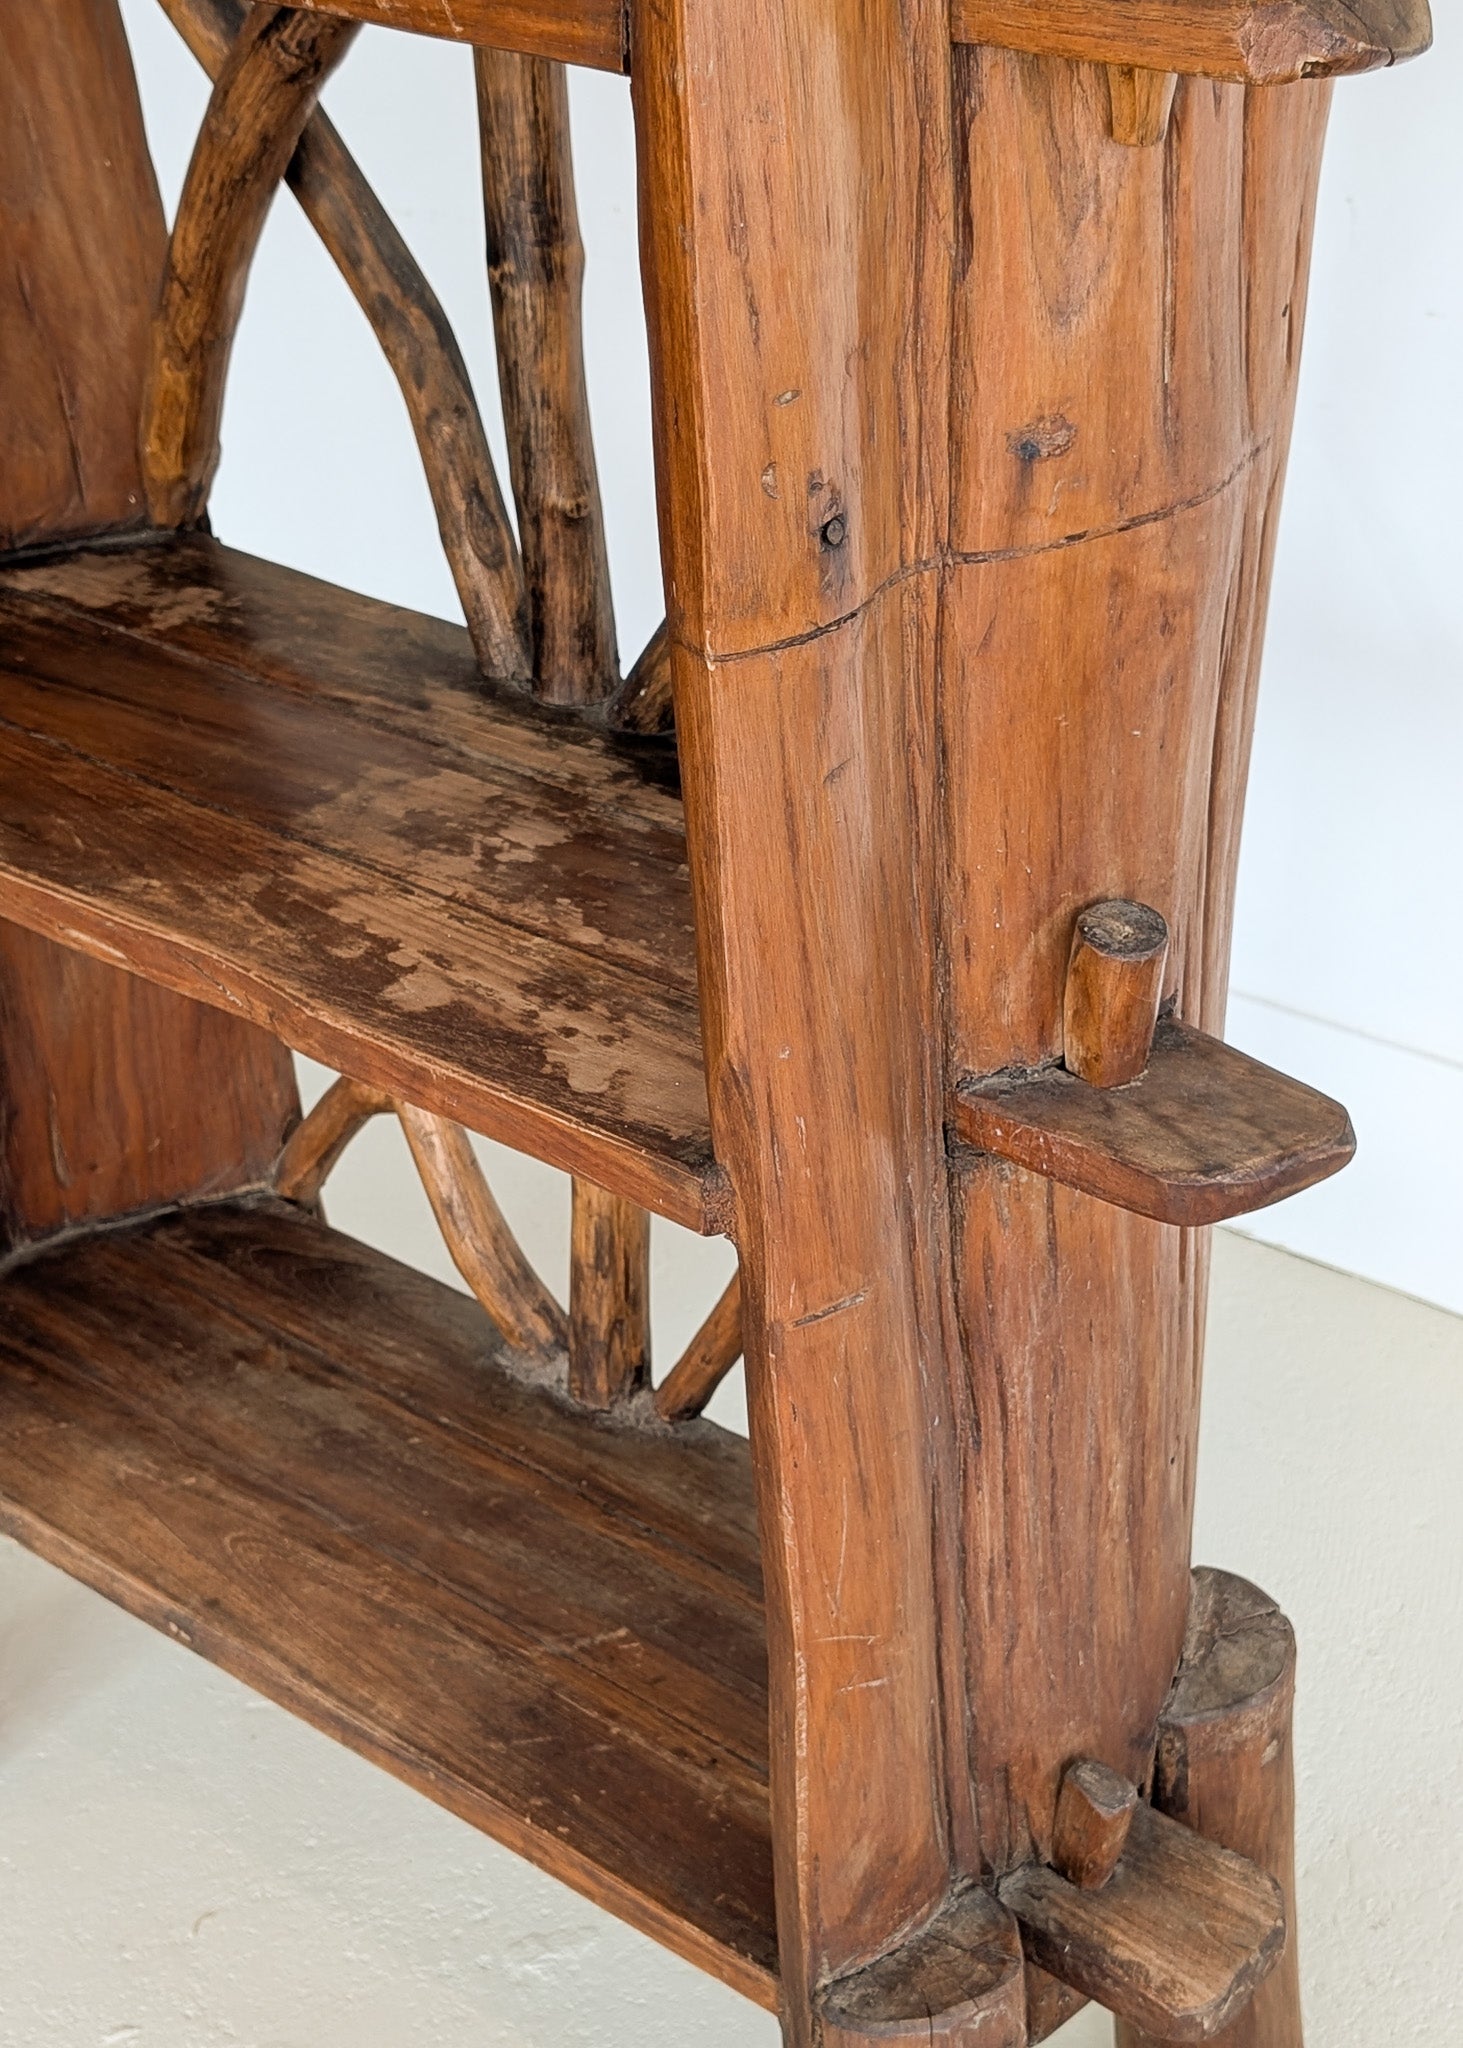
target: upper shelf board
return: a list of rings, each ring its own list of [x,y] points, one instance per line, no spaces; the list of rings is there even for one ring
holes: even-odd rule
[[[0,915],[185,994],[249,1016],[310,1056],[707,1232],[726,1228],[721,1177],[713,1165],[700,1040],[691,902],[680,801],[631,750],[481,680],[462,629],[351,594],[195,537],[54,558],[0,569]]]
[[[612,72],[628,71],[628,16],[623,0],[327,0],[295,0],[295,5],[409,31],[515,51]]]

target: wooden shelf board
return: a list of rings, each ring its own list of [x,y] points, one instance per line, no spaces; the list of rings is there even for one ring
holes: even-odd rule
[[[967,1080],[954,1093],[955,1136],[973,1147],[1155,1220],[1193,1227],[1213,1223],[1266,1206],[1340,1171],[1355,1153],[1355,1135],[1343,1105],[1212,1037],[1166,1019],[1158,1027],[1148,1065],[1138,1079],[1118,1087],[1096,1088],[1061,1067]]]
[[[705,1231],[726,1228],[720,1179],[712,1161],[697,1008],[692,913],[679,794],[665,784],[665,749],[623,745],[480,680],[463,630],[334,588],[196,536],[0,567],[0,914],[187,994],[248,1015],[306,1053]]]
[[[276,1203],[205,1208],[67,1243],[5,1275],[0,1335],[0,1525],[34,1549],[762,2003],[774,2004],[775,1947],[766,1789],[766,1651],[747,1446],[708,1424],[657,1434],[592,1420],[504,1369],[497,1337],[475,1303]]]

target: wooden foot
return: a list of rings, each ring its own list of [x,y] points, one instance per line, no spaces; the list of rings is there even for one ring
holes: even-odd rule
[[[1285,1955],[1242,2013],[1218,2037],[1224,2048],[1303,2048],[1294,1909],[1294,1789],[1291,1729],[1295,1660],[1294,1633],[1268,1596],[1238,1577],[1209,1569],[1195,1571],[1189,1626],[1178,1679],[1160,1727],[1153,1800],[1162,1810],[1225,1847],[1247,1856],[1277,1880],[1285,1895],[1290,1935]],[[1151,2036],[1120,2023],[1116,2048],[1155,2048]]]
[[[957,1894],[928,1925],[880,1960],[831,1984],[820,1998],[819,2048],[856,2048],[876,2040],[888,2047],[926,2048],[937,2042],[948,2048],[1025,2048],[1028,2039],[1021,1943],[1015,1920],[987,1891],[969,1888]]]

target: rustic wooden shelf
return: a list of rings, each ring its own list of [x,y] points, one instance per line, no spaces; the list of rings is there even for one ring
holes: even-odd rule
[[[7,1273],[0,1345],[0,1522],[11,1535],[766,2005],[774,2002],[775,1947],[767,1793],[766,1659],[750,1465],[744,1442],[702,1422],[671,1431],[598,1421],[504,1369],[501,1341],[476,1303],[274,1203],[206,1208],[70,1243]]]
[[[682,810],[664,745],[616,741],[512,692],[484,687],[465,631],[342,591],[196,537],[64,555],[0,570],[0,868],[7,916],[188,995],[249,1016],[304,1052],[704,1231],[725,1227],[709,1139]]]

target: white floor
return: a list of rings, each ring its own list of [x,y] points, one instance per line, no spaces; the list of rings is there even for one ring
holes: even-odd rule
[[[767,2016],[235,1683],[14,1547],[0,1544],[0,2042],[7,2048],[580,2048],[774,2048],[778,2030]],[[1457,1616],[1463,1573],[1463,1320],[1233,1235],[1218,1249],[1196,1555],[1259,1579],[1290,1611],[1301,1637],[1300,1767],[1302,1949],[1312,2048],[1454,2048],[1463,2036],[1463,1631]],[[384,1125],[338,1187],[334,1219],[435,1257]],[[516,1217],[551,1262],[559,1236],[556,1187],[518,1181]],[[695,1286],[663,1289],[663,1303],[684,1328],[715,1289],[725,1248],[700,1248]],[[1108,2042],[1108,2021],[1089,2011],[1058,2039],[1068,2048]],[[382,1187],[403,1191],[383,1215]]]

